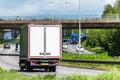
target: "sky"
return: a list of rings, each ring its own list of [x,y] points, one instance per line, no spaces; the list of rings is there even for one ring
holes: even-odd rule
[[[78,15],[79,9],[79,0],[0,0],[0,16],[30,16],[47,15]],[[114,4],[116,0],[80,0],[80,15],[98,15],[102,14],[105,5],[108,4],[114,5]]]
[[[81,8],[80,8],[81,10],[81,14],[84,15],[90,15],[88,14],[93,15],[98,15],[102,14],[104,9],[105,5],[110,4],[113,6],[115,4],[116,0],[80,0],[81,4]]]

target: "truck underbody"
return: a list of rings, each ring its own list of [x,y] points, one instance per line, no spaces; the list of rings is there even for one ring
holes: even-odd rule
[[[51,72],[51,71],[55,72],[56,70],[56,66],[58,65],[59,59],[20,59],[20,60],[19,64],[20,68],[21,71],[25,70],[28,71],[28,72],[33,70],[34,68],[45,69],[45,71],[47,71]]]

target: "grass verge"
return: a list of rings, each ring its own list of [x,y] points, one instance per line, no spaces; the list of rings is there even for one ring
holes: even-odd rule
[[[41,76],[43,75],[33,76],[35,77],[31,76],[20,74],[16,71],[12,70],[8,71],[9,70],[4,70],[0,68],[0,80],[120,80],[120,76],[118,75],[120,75],[120,71],[116,69],[109,71],[107,71],[103,73],[101,73],[97,75],[92,76],[88,75],[84,75],[78,74],[65,77],[59,78],[54,75],[49,75]]]
[[[62,61],[61,60],[60,65],[65,66],[73,67],[82,68],[93,69],[108,70],[112,69],[114,67],[118,69],[120,69],[120,65],[118,64],[103,64],[91,63],[87,63],[73,62]],[[81,54],[67,53],[63,53],[63,58],[69,59],[73,59],[88,60],[120,60],[120,58],[118,57],[109,57],[105,51],[104,53],[98,54]]]
[[[120,58],[114,57],[109,57],[107,52],[106,52],[99,54],[79,54],[71,53],[67,53],[63,52],[62,57],[62,58],[71,59],[79,59],[92,60],[120,60]]]
[[[79,68],[90,69],[103,70],[110,70],[114,68],[116,68],[120,70],[120,65],[118,64],[113,64],[115,65],[109,64],[100,64],[86,63],[82,63],[72,62],[68,62],[62,61],[58,64],[62,66],[73,67]]]

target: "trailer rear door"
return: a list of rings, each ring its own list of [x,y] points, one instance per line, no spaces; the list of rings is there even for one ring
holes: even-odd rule
[[[61,57],[62,49],[62,40],[61,31],[62,33],[61,29],[61,25],[29,25],[28,30],[28,36],[29,34],[28,39],[29,39],[28,42],[28,47],[29,45],[28,50],[28,57],[31,58],[59,58]]]

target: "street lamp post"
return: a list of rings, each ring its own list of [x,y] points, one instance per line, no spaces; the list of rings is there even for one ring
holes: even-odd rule
[[[60,4],[62,3],[58,2],[57,5],[58,3],[58,18],[60,24]],[[48,3],[53,4],[55,2],[50,2]],[[68,4],[70,2],[65,2],[63,3]]]
[[[54,17],[53,13],[57,10],[50,10],[51,12],[51,16],[52,22],[54,19]]]
[[[51,14],[50,12],[55,12],[56,10],[40,10],[41,12],[44,12],[47,13],[46,16],[44,16],[45,18],[49,18],[49,17],[47,17]],[[50,16],[51,18],[50,18],[53,22],[54,18],[53,15]],[[45,14],[44,14],[45,15]],[[47,16],[48,15],[48,16]]]
[[[80,0],[79,1],[79,6],[78,10],[79,8],[78,12],[79,22],[79,44],[78,42],[79,49],[81,46],[81,27],[80,14]],[[80,51],[79,52],[80,54]]]

